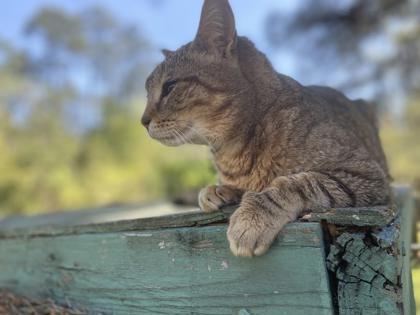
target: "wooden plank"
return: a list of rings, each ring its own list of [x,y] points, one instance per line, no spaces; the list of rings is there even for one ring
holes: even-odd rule
[[[0,238],[6,238],[40,236],[67,235],[82,233],[92,233],[115,232],[134,230],[182,227],[197,226],[226,222],[231,214],[237,207],[228,207],[219,212],[207,214],[203,213],[199,210],[191,211],[191,208],[176,207],[169,204],[160,205],[155,203],[147,205],[118,206],[112,207],[30,217],[7,218],[0,221]],[[357,226],[364,227],[387,226],[397,214],[396,210],[402,207],[368,207],[366,208],[343,208],[320,210],[307,214],[302,221],[318,222],[322,221],[343,226]],[[406,187],[400,186],[394,188],[397,205],[407,198],[410,190]],[[180,212],[165,216],[144,218],[145,212],[150,213],[150,209],[158,209],[157,213]]]
[[[334,314],[326,269],[321,224],[300,222],[288,224],[282,232],[268,255],[252,259],[235,258],[229,252],[225,234],[227,221],[235,206],[216,213],[207,214],[197,211],[161,217],[102,222],[97,216],[101,211],[89,211],[91,221],[83,219],[84,214],[78,212],[77,219],[67,224],[64,219],[54,215],[49,217],[50,225],[44,225],[42,217],[0,224],[0,286],[21,294],[36,298],[51,298],[63,303],[70,302],[79,307],[89,307],[89,313],[151,314]],[[338,297],[337,309],[343,314],[402,314],[411,314],[415,308],[413,300],[408,256],[403,256],[406,249],[404,224],[410,220],[407,216],[407,189],[397,191],[398,209],[403,209],[402,238],[397,234],[399,221],[395,219],[396,211],[386,207],[335,209],[313,213],[305,220],[322,221],[342,227],[335,232],[342,233],[331,247],[328,262],[334,276],[331,282],[334,296]],[[111,215],[121,207],[106,211]],[[66,219],[76,218],[71,215]]]
[[[155,217],[138,219],[115,221],[100,223],[73,225],[70,221],[68,225],[45,225],[23,228],[6,228],[0,229],[0,239],[15,238],[23,238],[49,236],[56,236],[80,234],[112,233],[119,232],[135,231],[165,228],[201,226],[219,223],[226,223],[232,211],[229,207],[227,210],[211,213],[204,213],[201,211],[194,211],[159,217]]]
[[[370,314],[414,315],[415,313],[409,257],[410,231],[410,216],[412,205],[412,199],[408,190],[402,190],[397,201],[397,206],[401,211],[388,225],[380,227],[362,228],[356,226],[338,230],[338,235],[332,235],[333,241],[327,259],[328,268],[332,271],[331,281],[334,294],[337,298],[339,315]]]
[[[339,236],[334,246],[333,245],[327,260],[328,268],[334,272],[336,285],[339,311],[339,315],[370,314],[378,314],[403,315],[403,304],[402,289],[400,280],[401,270],[399,264],[399,255],[396,251],[395,242],[392,237],[398,237],[398,227],[396,222],[383,235],[377,234],[375,240],[375,236],[362,233],[345,233]],[[391,240],[387,237],[391,235]]]
[[[54,236],[65,235],[128,231],[180,227],[200,226],[219,223],[226,223],[231,215],[237,207],[227,207],[218,212],[210,213],[204,213],[199,210],[158,217],[135,219],[97,223],[76,225],[71,222],[66,225],[59,224],[43,225],[32,227],[26,223],[25,228],[19,228],[0,225],[0,238],[13,238],[43,236]],[[337,224],[344,226],[360,226],[364,227],[383,226],[389,223],[395,215],[393,208],[385,207],[372,207],[368,208],[343,208],[331,209],[320,212],[314,212],[304,217],[301,221],[319,222],[324,221]]]
[[[50,213],[33,216],[23,215],[15,215],[3,218],[0,222],[0,230],[23,229],[46,226],[47,225],[61,226],[94,224],[152,217],[163,216],[197,210],[196,207],[177,205],[167,201],[157,201],[155,202],[139,204],[113,205],[102,207],[86,209],[70,210],[58,211],[54,213]]]
[[[374,227],[377,226],[385,226],[391,222],[395,217],[397,213],[394,207],[382,206],[377,206],[373,207],[351,208],[337,208],[325,210],[315,210],[305,216],[305,219],[311,222],[327,221],[327,223],[336,224],[342,226]]]
[[[402,282],[403,294],[404,314],[411,315],[416,315],[416,302],[415,304],[413,285],[411,269],[411,253],[412,230],[415,225],[413,223],[415,215],[414,214],[416,210],[415,207],[415,200],[412,198],[406,198],[405,201],[400,204],[401,209],[401,245],[400,245],[402,252],[401,269],[401,280]]]
[[[69,302],[81,308],[87,307],[92,314],[209,314],[313,314],[333,314],[325,264],[322,230],[318,223],[294,223],[287,226],[279,236],[269,254],[262,257],[251,259],[236,258],[229,252],[226,237],[226,225],[195,228],[176,228],[161,230],[145,230],[107,233],[83,234],[4,239],[0,241],[0,286],[21,294],[36,298],[50,297],[60,302]]]

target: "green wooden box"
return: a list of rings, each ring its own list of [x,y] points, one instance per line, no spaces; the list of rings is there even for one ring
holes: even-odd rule
[[[227,219],[233,208],[211,214],[194,211],[151,218],[134,219],[142,209],[128,207],[31,218],[12,218],[0,221],[0,287],[33,298],[51,298],[60,303],[72,304],[92,314],[293,314],[353,314],[415,314],[409,262],[410,214],[412,206],[408,191],[399,189],[397,211],[388,208],[336,209],[313,214],[300,221],[286,226],[267,255],[250,259],[237,258],[230,253],[226,238]],[[118,213],[125,214],[125,220],[116,220]]]

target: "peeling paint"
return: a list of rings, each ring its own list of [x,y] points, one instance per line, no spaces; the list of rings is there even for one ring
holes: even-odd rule
[[[213,247],[213,242],[210,240],[202,240],[197,242],[193,244],[192,243],[192,247],[198,249],[205,249]]]
[[[124,233],[124,236],[127,237],[149,237],[153,236],[153,234],[147,233]]]
[[[346,232],[338,237],[335,244],[331,246],[327,261],[328,268],[335,274],[335,280],[337,283],[338,306],[341,314],[359,314],[363,309],[368,307],[376,309],[378,314],[402,314],[400,310],[402,302],[402,288],[399,280],[398,257],[394,254],[397,242],[388,244],[387,248],[379,247],[380,241],[373,242],[369,239],[380,239],[381,235],[372,236],[372,234],[360,232],[358,233],[348,233]],[[393,234],[398,234],[398,229],[394,227]]]
[[[220,269],[224,270],[229,268],[228,262],[224,260],[224,261],[221,262],[221,266],[222,268]]]

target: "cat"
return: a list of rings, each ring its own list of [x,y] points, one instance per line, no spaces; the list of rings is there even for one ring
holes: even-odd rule
[[[266,56],[258,50],[249,39],[237,35],[234,16],[228,0],[205,0],[202,11],[198,32],[194,40],[175,51],[164,50],[165,60],[155,68],[146,81],[148,100],[142,120],[151,137],[166,145],[175,146],[189,143],[209,146],[219,178],[219,185],[206,186],[199,194],[199,205],[204,212],[216,211],[227,205],[239,204],[239,208],[233,213],[230,219],[227,235],[232,253],[238,256],[257,256],[265,253],[284,225],[295,220],[305,211],[335,207],[358,207],[390,204],[391,196],[387,164],[380,142],[374,111],[369,104],[361,100],[353,101],[332,88],[317,86],[304,86],[289,77],[276,73]]]

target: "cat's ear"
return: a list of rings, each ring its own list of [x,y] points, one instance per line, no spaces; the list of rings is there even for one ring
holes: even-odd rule
[[[161,51],[165,58],[169,58],[171,56],[175,54],[175,52],[167,49],[162,49]]]
[[[230,6],[228,0],[205,0],[201,15],[199,29],[195,39],[193,45],[201,50],[203,50],[207,53],[229,58],[235,54],[237,38],[236,32],[234,15]]]

